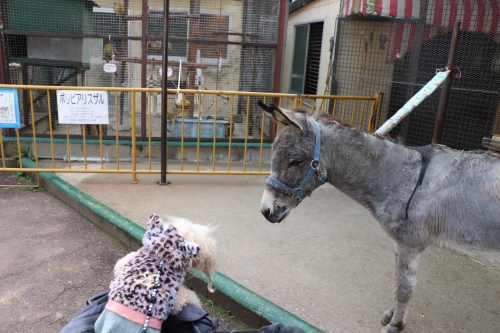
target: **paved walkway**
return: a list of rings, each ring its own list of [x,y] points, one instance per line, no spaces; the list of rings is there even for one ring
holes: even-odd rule
[[[116,261],[128,251],[124,246],[98,228],[74,210],[53,196],[48,191],[0,188],[0,283],[0,332],[35,333],[47,332],[58,333],[84,305],[87,298],[108,288],[112,275],[111,269]],[[0,172],[0,185],[19,183],[14,179],[9,179],[9,174]]]
[[[390,308],[394,289],[394,251],[392,243],[365,209],[329,185],[325,185],[308,198],[281,224],[270,224],[260,214],[260,202],[265,183],[264,176],[223,176],[167,175],[171,185],[158,186],[159,175],[140,175],[138,184],[130,184],[130,175],[68,174],[57,175],[106,206],[144,227],[149,215],[154,212],[162,216],[171,215],[217,226],[216,235],[219,242],[219,261],[217,269],[220,273],[325,332],[379,332],[381,312]],[[497,333],[500,324],[500,270],[498,266],[487,265],[432,247],[423,254],[418,275],[419,281],[410,305],[406,333],[434,332],[468,333],[472,332]]]

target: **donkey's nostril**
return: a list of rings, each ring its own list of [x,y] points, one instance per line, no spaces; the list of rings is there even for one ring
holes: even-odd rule
[[[265,217],[267,218],[270,214],[270,209],[268,208],[261,208],[261,212],[264,216]]]

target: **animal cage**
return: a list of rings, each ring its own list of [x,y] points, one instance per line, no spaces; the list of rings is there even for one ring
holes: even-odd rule
[[[64,86],[161,88],[162,75],[168,75],[167,88],[176,89],[264,92],[280,92],[275,78],[279,76],[281,56],[279,38],[283,37],[282,20],[285,1],[249,0],[170,0],[168,20],[168,68],[162,69],[163,39],[163,1],[159,0],[93,0],[49,0],[43,1],[21,0],[0,0],[4,39],[4,63],[9,71],[4,83]],[[155,93],[150,104],[145,93],[137,98],[138,119],[131,119],[131,95],[125,92],[109,92],[110,123],[119,117],[119,126],[108,126],[106,135],[130,136],[131,121],[140,123],[138,136],[146,137],[148,129],[146,124],[149,108],[152,116],[159,119],[153,122],[153,137],[160,137],[161,95]],[[247,117],[247,96],[237,97],[232,108],[229,100],[221,96],[186,94],[184,118],[210,119],[216,113],[218,120],[228,120],[232,111],[234,122],[254,121],[261,114],[252,99]],[[47,118],[48,98],[53,108],[54,133],[58,134],[57,103],[56,96],[42,91],[33,96],[37,123]],[[22,128],[29,128],[31,123],[30,109],[21,107],[30,99],[25,90],[20,96]],[[71,134],[81,134],[80,126],[70,125]],[[174,105],[174,96],[170,96],[167,105]],[[246,128],[242,125],[234,128]]]
[[[377,121],[377,128],[396,112],[436,74],[436,70],[446,67],[449,53],[454,22],[462,22],[454,61],[456,71],[452,73],[452,82],[441,143],[460,150],[481,149],[483,139],[500,133],[500,25],[500,2],[496,0],[488,1],[447,1],[427,0],[406,2],[408,10],[393,11],[384,7],[389,1],[357,2],[345,0],[342,15],[337,20],[334,70],[329,90],[331,94],[348,95],[372,95],[378,92],[383,94],[383,100]],[[439,87],[432,95],[425,100],[389,134],[402,138],[408,145],[420,146],[431,143],[441,90]],[[364,7],[351,7],[357,3],[367,3]],[[409,9],[408,3],[420,4]],[[375,3],[375,7],[370,7],[368,3]]]

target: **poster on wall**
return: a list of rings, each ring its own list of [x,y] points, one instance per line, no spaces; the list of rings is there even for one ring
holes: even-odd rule
[[[16,89],[0,88],[0,128],[20,128],[20,117],[18,97],[18,93]]]
[[[108,93],[105,91],[87,91],[65,90],[57,90],[57,100],[59,123],[62,124],[109,124],[108,109]]]

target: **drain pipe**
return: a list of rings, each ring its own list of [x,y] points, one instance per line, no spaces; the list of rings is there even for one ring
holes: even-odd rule
[[[166,180],[167,154],[167,100],[168,96],[167,89],[167,80],[168,58],[168,35],[169,13],[169,0],[164,0],[163,19],[163,37],[162,60],[162,81],[161,88],[162,86],[161,97],[161,163],[160,167],[161,171],[160,180],[156,184],[163,185],[167,185],[171,183]]]
[[[454,58],[456,51],[457,42],[460,29],[461,22],[455,22],[450,48],[447,66],[450,71],[450,75],[446,78],[442,85],[438,106],[433,135],[432,142],[434,144],[440,144],[441,142],[442,135],[445,122],[445,119],[451,87],[454,69],[453,66]]]

